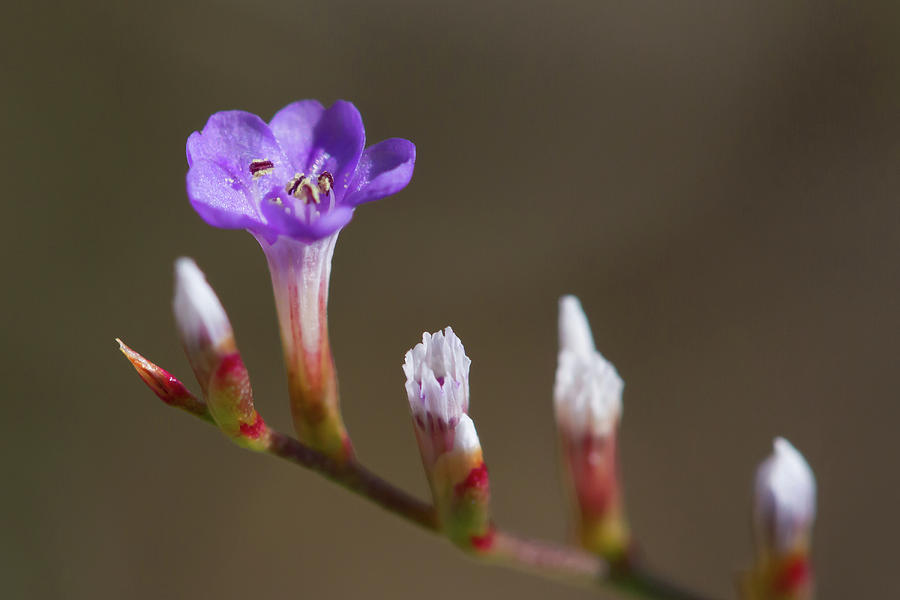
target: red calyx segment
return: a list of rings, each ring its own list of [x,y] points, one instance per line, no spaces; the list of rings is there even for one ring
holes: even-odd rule
[[[240,432],[243,437],[254,439],[259,439],[267,430],[266,424],[261,416],[257,414],[254,423],[244,423],[240,424]]]
[[[473,549],[483,552],[489,550],[493,545],[495,537],[495,530],[493,526],[490,526],[489,530],[484,535],[478,536],[473,536],[469,539]]]
[[[807,556],[796,556],[788,558],[776,577],[774,583],[775,590],[780,593],[790,593],[808,586],[812,578],[812,568]]]
[[[180,381],[164,369],[153,363],[117,339],[121,351],[133,366],[143,381],[162,401],[168,405],[181,408],[199,416],[204,417],[208,415],[205,403],[192,395]]]
[[[455,486],[454,491],[457,496],[461,496],[471,491],[484,492],[488,490],[489,486],[489,479],[487,467],[483,461],[478,466],[471,469],[465,480]]]

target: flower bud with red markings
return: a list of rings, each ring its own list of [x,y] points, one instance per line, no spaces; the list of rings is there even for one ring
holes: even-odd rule
[[[442,529],[452,541],[468,551],[486,552],[492,547],[493,533],[489,511],[490,487],[487,469],[483,460],[481,445],[472,419],[468,416],[469,396],[468,376],[471,360],[466,356],[461,341],[448,326],[443,332],[423,334],[423,341],[407,353],[403,368],[407,379],[406,386],[415,433]]]
[[[596,350],[589,324],[578,299],[573,296],[566,296],[560,299],[559,327],[560,347],[554,390],[554,402],[562,456],[576,515],[576,531],[582,546],[611,560],[626,558],[630,543],[629,529],[624,513],[618,463],[617,431],[622,409],[623,382],[613,366]]]
[[[176,282],[173,306],[179,334],[186,353],[205,398],[210,414],[224,434],[240,445],[257,450],[265,449],[269,441],[269,430],[255,409],[248,373],[239,353],[229,320],[218,298],[192,259],[182,258],[176,261],[175,270]]]
[[[197,416],[208,420],[212,419],[205,402],[197,398],[187,390],[181,382],[167,371],[156,365],[129,347],[117,338],[120,350],[130,362],[146,385],[164,402],[171,406],[183,409]]]
[[[816,484],[814,474],[803,456],[785,438],[775,438],[773,455],[762,462],[757,471],[755,483],[753,514],[757,552],[757,559],[753,570],[745,576],[743,592],[746,600],[759,600],[773,598],[784,600],[806,600],[812,597],[813,575],[810,560],[811,535],[816,509]]]

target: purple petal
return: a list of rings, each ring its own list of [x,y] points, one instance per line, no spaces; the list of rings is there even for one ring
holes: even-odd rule
[[[186,176],[187,195],[193,207],[208,224],[222,228],[245,228],[257,226],[262,223],[255,206],[243,184],[222,167],[208,160],[195,158],[193,163]]]
[[[398,192],[406,187],[412,177],[416,155],[415,145],[410,141],[399,138],[390,138],[365,149],[360,160],[343,202],[352,206],[379,199]]]
[[[261,206],[262,212],[268,223],[266,230],[260,232],[270,243],[274,242],[274,236],[283,235],[307,243],[319,240],[337,231],[343,227],[351,220],[354,209],[348,206],[336,206],[309,224],[302,221],[295,215],[287,213],[284,205],[280,205],[266,201]]]
[[[325,110],[324,106],[316,100],[303,100],[289,104],[275,114],[268,125],[271,129],[295,170],[308,174],[308,159],[313,146],[313,133]]]
[[[274,135],[265,122],[254,114],[242,111],[225,111],[212,114],[201,132],[195,132],[188,138],[187,147],[188,164],[192,165],[201,160],[207,160],[220,166],[249,189],[254,189],[258,186],[269,188],[272,184],[272,180],[284,181],[292,175],[293,171]],[[274,171],[268,175],[254,178],[250,171],[250,163],[257,160],[272,161]]]
[[[271,122],[271,127],[296,170],[312,176],[328,170],[334,178],[336,200],[340,199],[348,185],[362,153],[365,143],[365,134],[361,116],[353,103],[339,100],[326,110],[317,101],[301,101],[289,105],[277,113]]]

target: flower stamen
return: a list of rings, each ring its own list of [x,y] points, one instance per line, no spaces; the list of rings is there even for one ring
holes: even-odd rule
[[[328,171],[324,171],[318,176],[317,181],[318,187],[321,192],[325,194],[329,194],[333,188],[334,184],[334,178]]]
[[[288,194],[302,201],[306,204],[313,203],[318,205],[320,202],[320,195],[319,188],[313,184],[311,178],[301,173],[296,173],[292,179],[288,183],[285,189]]]
[[[297,172],[293,177],[288,183],[285,188],[285,190],[288,194],[293,196],[302,183],[305,178],[305,174]]]
[[[249,170],[254,179],[255,179],[261,176],[271,174],[274,169],[274,164],[272,161],[264,159],[253,159],[249,166]]]

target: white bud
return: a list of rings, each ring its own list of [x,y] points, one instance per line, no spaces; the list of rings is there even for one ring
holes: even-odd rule
[[[560,301],[559,327],[560,347],[554,389],[554,400],[557,423],[571,435],[588,434],[599,437],[608,435],[615,426],[622,413],[622,395],[624,384],[615,367],[596,350],[588,321],[577,298],[573,296],[564,296]]]
[[[183,257],[175,261],[175,291],[173,306],[177,327],[186,352],[196,370],[204,371],[197,373],[202,385],[205,385],[205,371],[212,365],[207,365],[209,357],[203,356],[215,350],[222,342],[233,337],[232,327],[218,298],[193,260]]]
[[[816,484],[814,474],[805,459],[786,439],[780,437],[773,440],[774,453],[761,463],[757,471],[755,485],[754,520],[762,542],[768,547],[778,552],[788,552],[808,537],[816,513]]]

